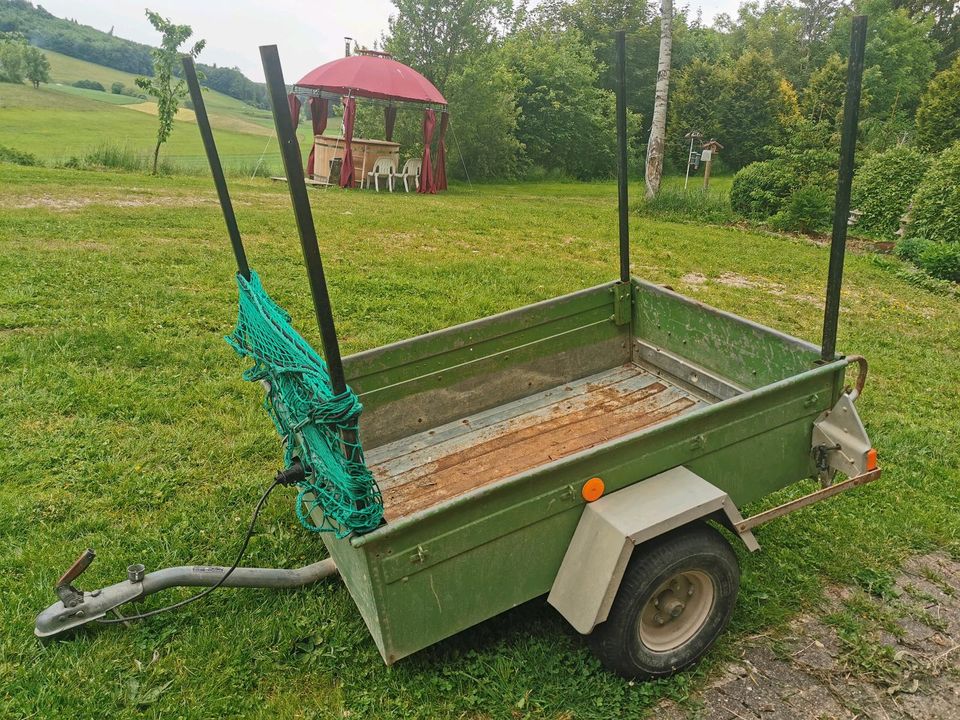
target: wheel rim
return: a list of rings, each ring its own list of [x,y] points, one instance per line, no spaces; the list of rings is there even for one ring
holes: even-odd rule
[[[649,649],[656,652],[663,652],[675,650],[695,636],[704,625],[714,604],[715,588],[712,578],[704,572],[693,570],[679,573],[669,578],[653,593],[641,612],[637,628],[640,640]]]

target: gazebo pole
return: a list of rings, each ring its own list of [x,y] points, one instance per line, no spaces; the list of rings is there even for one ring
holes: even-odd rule
[[[334,393],[338,395],[346,391],[345,377],[326,280],[304,179],[299,148],[288,109],[286,88],[276,45],[260,46],[260,52],[267,86],[271,101],[274,120],[308,277],[316,317],[322,340],[324,355]],[[349,437],[344,433],[343,442],[348,445],[356,444],[356,437]]]

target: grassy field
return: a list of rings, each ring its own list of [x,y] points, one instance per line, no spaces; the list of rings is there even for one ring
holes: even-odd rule
[[[250,508],[282,457],[258,388],[239,379],[244,366],[222,340],[236,316],[232,261],[212,187],[207,179],[0,167],[0,426],[0,717],[490,718],[637,718],[664,697],[686,698],[745,635],[776,632],[801,609],[816,612],[825,584],[885,573],[915,551],[937,548],[960,554],[960,315],[957,299],[923,291],[897,278],[898,261],[854,252],[848,256],[839,347],[868,356],[872,372],[859,406],[886,470],[883,480],[767,525],[756,533],[764,551],[744,558],[742,593],[730,633],[697,669],[657,683],[627,683],[603,672],[579,638],[541,598],[385,669],[346,590],[336,581],[296,592],[225,590],[176,614],[132,626],[83,632],[70,641],[40,645],[31,636],[34,614],[54,600],[52,583],[84,547],[95,547],[100,556],[79,584],[91,588],[119,580],[129,562],[158,566],[224,562],[235,553]],[[459,186],[438,197],[320,190],[312,198],[344,351],[350,353],[606,281],[616,276],[616,192],[611,183]],[[811,341],[818,340],[828,252],[821,244],[725,228],[632,218],[634,274]],[[235,205],[252,264],[309,340],[318,340],[285,188],[265,181],[234,182]],[[319,558],[321,541],[300,531],[287,495],[273,496],[249,549],[248,564],[294,566]]]
[[[46,85],[36,89],[23,85],[2,84],[0,88],[0,144],[35,154],[46,163],[60,163],[72,157],[82,157],[104,143],[127,148],[145,156],[152,155],[157,123],[155,115],[130,109],[141,105],[117,105],[90,99],[89,95],[101,95],[98,91],[61,92]],[[251,126],[255,133],[237,131],[238,120],[233,116],[211,115],[211,123],[217,131],[216,139],[224,164],[228,169],[253,167],[261,156],[278,158],[278,146],[271,133],[256,125]],[[177,119],[172,135],[161,151],[161,158],[177,168],[202,169],[206,163],[198,130],[194,122]],[[301,131],[301,142],[306,143],[306,134]],[[279,163],[273,162],[273,170],[278,169]]]
[[[106,88],[107,92],[91,91],[98,96],[110,95],[111,83],[122,82],[129,89],[137,90],[135,82],[136,75],[75,58],[48,50],[43,50],[51,64],[50,74],[52,83],[68,86],[78,80],[91,80],[99,82]],[[216,91],[208,90],[204,96],[208,111],[213,115],[227,116],[245,120],[269,129],[273,127],[272,118],[269,111],[254,107],[237,99]]]
[[[109,93],[110,86],[115,80],[134,88],[134,75],[44,50],[51,63],[51,83],[35,89],[26,85],[0,84],[0,144],[34,154],[48,164],[62,163],[73,157],[81,158],[106,143],[143,156],[152,156],[157,126],[155,101]],[[263,157],[276,159],[278,154],[271,114],[220,93],[207,91],[204,96],[224,166],[233,171],[251,171]],[[207,166],[192,110],[181,108],[172,135],[161,151],[161,158],[171,166],[189,171],[199,171]],[[70,83],[80,79],[95,80],[104,85],[109,92],[73,88]],[[305,122],[300,128],[301,146],[307,148],[309,133]],[[275,161],[266,165],[267,174],[278,174],[280,164]]]

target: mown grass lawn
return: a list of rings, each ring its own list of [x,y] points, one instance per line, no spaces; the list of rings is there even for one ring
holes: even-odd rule
[[[203,179],[0,167],[0,649],[0,717],[168,717],[492,717],[605,718],[637,716],[664,697],[684,698],[745,635],[774,631],[799,610],[815,610],[825,584],[889,569],[915,551],[941,548],[960,554],[960,308],[956,299],[913,288],[870,255],[848,255],[839,347],[868,356],[872,372],[859,406],[886,470],[882,481],[782,519],[757,531],[763,552],[743,558],[743,590],[731,630],[706,662],[694,670],[658,683],[626,683],[603,672],[579,638],[543,600],[537,600],[385,669],[346,590],[336,581],[295,592],[225,590],[183,611],[126,628],[101,628],[42,646],[31,636],[34,614],[54,600],[52,583],[84,547],[95,547],[100,556],[79,584],[92,589],[121,579],[129,562],[158,566],[228,561],[237,547],[251,506],[282,457],[258,387],[240,381],[243,364],[222,340],[236,315],[232,261],[212,187]],[[612,184],[528,184],[457,187],[438,197],[329,190],[311,194],[344,350],[353,352],[609,280],[616,276],[616,192]],[[818,340],[828,249],[806,241],[737,230],[632,219],[634,274],[811,341]],[[285,187],[248,180],[232,186],[252,265],[308,338],[318,341]],[[323,546],[298,527],[288,495],[272,497],[245,559],[248,564],[294,566],[317,559]]]

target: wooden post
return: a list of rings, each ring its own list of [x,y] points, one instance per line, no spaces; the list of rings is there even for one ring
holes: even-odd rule
[[[703,187],[704,192],[708,189],[714,155],[724,147],[713,138],[703,144],[703,151],[702,156],[706,155],[705,163]]]

